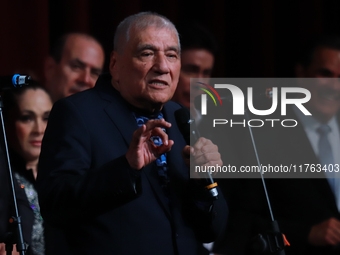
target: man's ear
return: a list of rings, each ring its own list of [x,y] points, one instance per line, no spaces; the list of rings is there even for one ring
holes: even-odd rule
[[[112,51],[111,53],[110,60],[109,68],[111,76],[112,76],[112,83],[115,88],[119,91],[119,79],[118,62],[118,53],[116,51]]]
[[[44,70],[45,80],[47,81],[51,81],[54,77],[57,63],[56,62],[53,57],[52,59],[50,56],[46,58],[44,64]]]
[[[110,73],[114,80],[118,80],[119,76],[118,78],[117,62],[118,53],[116,51],[112,51],[110,57],[110,62],[109,67]]]
[[[300,64],[296,64],[295,69],[295,73],[296,77],[306,77],[305,70],[305,68]]]

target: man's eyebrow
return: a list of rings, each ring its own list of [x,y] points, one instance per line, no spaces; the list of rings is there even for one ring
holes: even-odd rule
[[[181,52],[180,51],[178,46],[170,46],[166,48],[166,51],[175,51],[177,53]]]
[[[74,59],[72,59],[71,62],[76,63],[84,67],[87,66],[85,65],[87,64],[78,58]],[[95,72],[101,73],[102,72],[102,68],[98,68],[92,67],[91,70]]]
[[[72,59],[70,62],[79,64],[85,66],[86,66],[86,64],[78,58],[74,58],[76,59]]]

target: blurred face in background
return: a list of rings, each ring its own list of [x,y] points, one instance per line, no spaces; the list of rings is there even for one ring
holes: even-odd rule
[[[52,107],[52,102],[48,94],[43,89],[27,89],[22,95],[15,95],[17,106],[10,110],[9,113],[8,123],[6,123],[6,129],[8,136],[9,146],[13,149],[27,161],[33,161],[39,158],[42,140],[46,127],[50,111]]]
[[[194,98],[203,92],[201,90],[193,88],[192,89],[190,94],[190,78],[210,78],[212,71],[214,63],[214,58],[213,54],[208,51],[204,49],[187,49],[182,51],[181,56],[181,70],[178,85],[172,100],[180,103],[189,108],[194,106]]]
[[[305,104],[315,118],[322,122],[326,123],[333,117],[334,117],[340,108],[340,84],[339,80],[340,76],[340,51],[330,48],[320,47],[315,50],[311,63],[307,67],[297,66],[297,77],[319,78],[313,82],[307,83],[304,87],[311,92],[311,100]],[[326,78],[334,78],[332,79],[324,79]]]
[[[100,44],[99,44],[93,39],[77,35],[70,35],[65,44],[60,62],[58,64],[51,56],[46,60],[45,67],[46,88],[49,92],[52,98],[53,102],[76,93],[93,87],[102,71],[104,63],[104,52]]]

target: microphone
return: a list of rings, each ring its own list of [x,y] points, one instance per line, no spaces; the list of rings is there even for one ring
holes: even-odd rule
[[[31,77],[27,75],[22,75],[16,74],[12,76],[0,76],[0,89],[21,88],[23,85],[28,85],[32,83],[33,83],[33,81]]]
[[[193,118],[191,118],[189,110],[184,107],[180,109],[175,111],[175,118],[180,131],[182,134],[187,144],[190,145],[190,141],[191,139],[192,143],[196,143],[200,136]],[[206,183],[206,184],[205,188],[209,191],[209,195],[214,199],[218,198],[217,184],[213,179],[209,171],[208,171],[204,173],[204,179]]]

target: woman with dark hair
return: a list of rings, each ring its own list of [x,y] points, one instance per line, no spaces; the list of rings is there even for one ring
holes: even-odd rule
[[[36,86],[29,86],[23,88],[5,91],[3,96],[4,106],[4,117],[11,162],[18,202],[19,212],[22,218],[22,224],[24,239],[29,245],[27,254],[34,255],[43,255],[45,252],[44,246],[43,221],[40,212],[37,193],[34,186],[37,173],[37,168],[41,147],[42,139],[46,128],[47,122],[52,105],[51,99],[47,92],[42,87]]]

